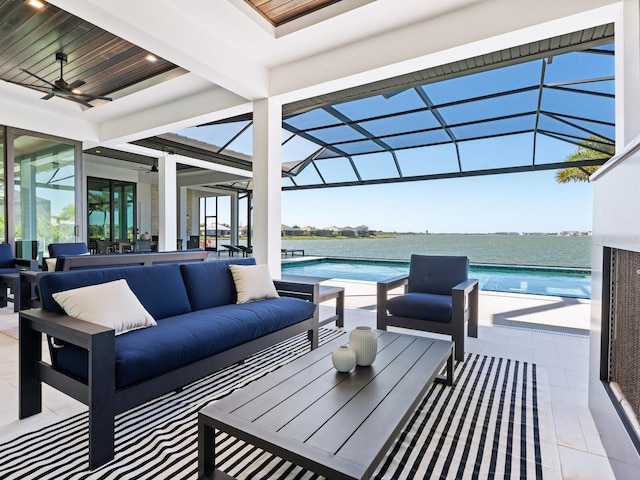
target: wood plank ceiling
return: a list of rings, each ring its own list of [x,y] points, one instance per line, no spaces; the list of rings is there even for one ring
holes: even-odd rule
[[[16,83],[26,84],[44,93],[51,89],[46,84],[21,70],[25,69],[52,83],[60,78],[60,64],[56,59],[56,52],[67,54],[67,63],[64,67],[64,80],[70,84],[78,80],[84,81],[80,91],[92,95],[105,96],[175,68],[174,64],[159,58],[150,62],[146,57],[150,53],[53,5],[45,3],[41,9],[34,8],[24,1],[0,0],[0,79]]]
[[[335,3],[342,0],[244,0],[250,5],[271,23],[276,27],[290,21]]]

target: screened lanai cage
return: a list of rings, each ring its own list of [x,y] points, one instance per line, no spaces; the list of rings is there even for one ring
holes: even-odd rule
[[[569,166],[581,169],[602,165],[614,152],[614,58],[613,25],[604,25],[578,32],[432,68],[379,82],[296,102],[283,106],[282,155],[282,188],[287,190],[385,183],[563,168]],[[182,130],[173,134],[142,140],[140,144],[171,149],[192,156],[195,150],[212,161],[251,170],[252,140],[252,114],[242,116]],[[231,181],[217,186],[242,190],[252,188],[247,181]],[[589,152],[568,164],[565,159],[580,148]]]

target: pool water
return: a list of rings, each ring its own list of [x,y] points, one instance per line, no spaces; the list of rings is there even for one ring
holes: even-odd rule
[[[591,295],[591,277],[590,270],[541,267],[498,266],[471,264],[469,274],[470,278],[478,278],[480,290],[545,295],[590,299]],[[375,282],[408,274],[410,264],[406,262],[321,258],[323,259],[306,260],[282,263],[282,274],[327,278],[369,281]]]

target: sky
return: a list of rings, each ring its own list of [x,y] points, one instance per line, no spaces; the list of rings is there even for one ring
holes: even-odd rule
[[[534,232],[553,233],[565,231],[590,231],[592,227],[592,185],[587,182],[557,183],[555,170],[374,185],[326,188],[282,192],[282,224],[290,226],[337,227],[366,225],[372,230],[391,232],[470,233],[518,232]],[[532,133],[519,138],[501,139],[501,142],[471,142],[461,147],[462,152],[468,149],[471,155],[463,158],[482,164],[498,155],[527,155],[526,159],[514,161],[519,164],[530,162]],[[576,150],[574,145],[538,136],[537,158],[545,163],[561,161]],[[240,214],[244,224],[245,213]]]
[[[592,227],[592,186],[589,182],[557,183],[554,170],[359,186],[323,188],[282,192],[282,223],[289,226],[337,227],[366,225],[373,230],[392,232],[464,233],[590,231]],[[448,102],[536,85],[541,78],[542,59],[500,69],[430,84],[422,87],[437,106],[448,125],[476,120],[535,111],[538,104],[538,89],[466,104],[447,106]],[[609,94],[613,93],[613,80],[601,80],[614,74],[613,56],[575,52],[555,57],[545,65],[545,85],[540,106],[542,111],[567,115],[564,119],[613,139],[614,127],[576,119],[587,118],[614,121],[614,103],[612,98],[568,92],[562,88],[577,80],[596,79],[601,81],[573,84],[569,87]],[[486,139],[463,140],[495,133],[531,128],[535,116],[531,113],[511,119],[456,127],[451,129],[457,137],[463,170],[531,165],[535,140],[535,164],[561,162],[576,150],[576,145],[542,134],[525,133]],[[380,96],[336,105],[336,109],[351,119],[380,118],[363,124],[372,132],[377,128],[383,133],[400,133],[439,125],[429,112],[390,118],[378,117],[419,107],[415,90],[407,89],[388,98]],[[405,176],[456,172],[458,159],[453,144],[396,150],[398,161]],[[352,156],[364,180],[397,176],[393,158],[388,152]],[[243,125],[225,124],[213,127],[195,127],[178,133],[223,146]],[[345,158],[316,160],[318,167],[327,182],[355,180],[354,174]],[[318,145],[297,137],[285,143],[291,134],[283,130],[283,161],[304,159],[318,149]],[[336,120],[323,110],[312,110],[285,121],[299,129],[335,124]],[[583,137],[586,133],[551,115],[541,115],[538,127],[542,130]],[[317,130],[328,141],[357,140],[359,134],[347,126]],[[247,129],[228,148],[251,155],[252,127]],[[298,185],[313,185],[321,182],[314,168],[306,168],[295,178]],[[403,137],[389,137],[390,142],[403,142]]]
[[[560,184],[555,180],[556,170],[361,186],[325,188],[282,192],[282,223],[289,226],[337,227],[366,225],[373,230],[393,232],[467,233],[532,232],[590,231],[592,227],[592,185],[587,182]],[[489,165],[498,157],[505,157],[508,164],[530,164],[532,133],[519,136],[464,143],[460,146],[464,162],[473,162],[479,165]],[[538,135],[536,159],[541,163],[560,162],[576,150],[574,145]],[[399,155],[403,172],[411,164],[406,155]],[[452,162],[454,153],[449,152],[448,162]],[[447,156],[447,152],[439,149],[440,155]],[[418,150],[413,156],[425,155]],[[220,221],[227,217],[221,212]],[[241,211],[242,223],[246,215]],[[526,158],[512,158],[521,155]]]
[[[553,171],[545,171],[405,183],[283,192],[282,201],[282,223],[291,226],[350,226],[367,225],[370,229],[395,232],[464,233],[531,232],[590,231],[592,224],[592,186],[588,183],[556,184]]]

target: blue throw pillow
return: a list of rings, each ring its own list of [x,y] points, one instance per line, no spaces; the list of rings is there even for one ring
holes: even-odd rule
[[[237,294],[233,278],[229,268],[229,264],[248,265],[255,265],[255,259],[250,258],[183,264],[180,268],[188,294],[191,307],[194,311],[237,303]]]
[[[83,270],[64,272],[58,272],[42,276],[39,281],[39,285],[44,309],[57,312],[64,313],[62,309],[52,297],[53,293],[89,285],[95,285],[121,279],[125,279],[136,296],[145,308],[156,320],[190,312],[191,308],[185,285],[182,278],[178,264],[164,264],[159,265]]]

